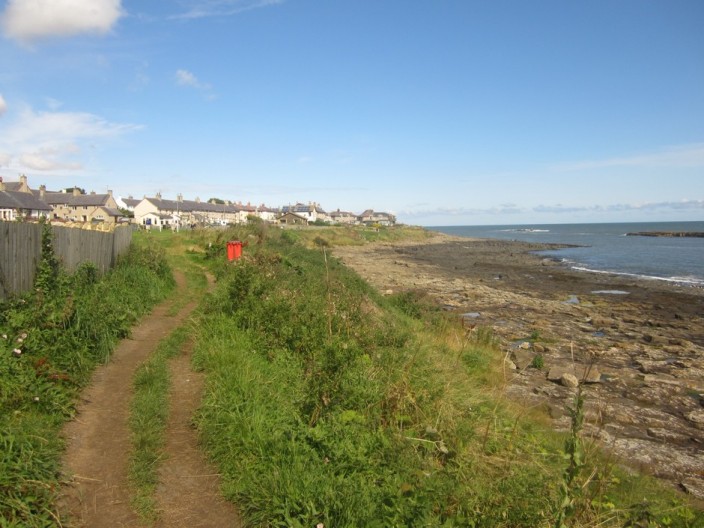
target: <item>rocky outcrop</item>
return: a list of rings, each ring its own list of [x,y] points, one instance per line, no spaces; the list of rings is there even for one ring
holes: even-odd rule
[[[704,232],[674,232],[666,231],[668,232],[658,231],[651,231],[647,232],[638,232],[626,233],[627,236],[637,236],[660,237],[695,237],[700,238],[704,237]]]

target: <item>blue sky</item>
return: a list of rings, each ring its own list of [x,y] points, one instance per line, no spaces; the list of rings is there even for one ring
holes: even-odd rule
[[[396,213],[402,222],[425,225],[704,220],[704,3],[700,0],[481,1],[465,0],[5,0],[0,4],[0,174],[8,181],[26,173],[32,186],[56,189],[75,185],[99,192],[111,188],[117,196],[212,197],[276,206],[315,200],[328,210],[361,211],[368,208]]]

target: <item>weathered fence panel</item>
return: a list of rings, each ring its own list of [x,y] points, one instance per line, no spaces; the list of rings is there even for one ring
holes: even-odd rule
[[[41,238],[42,228],[40,224],[28,223],[0,222],[0,299],[4,299],[11,295],[27,291],[32,287],[41,254]],[[89,261],[95,264],[100,273],[104,273],[115,265],[119,256],[129,249],[133,230],[129,227],[118,227],[112,232],[103,232],[56,226],[52,226],[54,250],[58,259],[67,271],[74,272],[81,263]]]
[[[41,226],[31,224],[0,222],[0,300],[12,294],[29,290],[32,286],[41,254]]]

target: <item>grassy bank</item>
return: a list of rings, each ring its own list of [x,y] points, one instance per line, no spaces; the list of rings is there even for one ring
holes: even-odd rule
[[[134,247],[116,268],[99,278],[94,267],[85,264],[73,275],[63,273],[51,250],[50,239],[44,238],[45,249],[34,291],[0,305],[0,526],[49,526],[57,523],[52,509],[59,478],[59,464],[62,448],[59,432],[64,422],[72,417],[76,395],[88,381],[95,366],[106,361],[117,340],[128,335],[130,326],[173,288],[173,279],[162,253],[146,247]]]
[[[674,494],[643,478],[628,476],[600,458],[581,437],[580,401],[575,399],[573,434],[561,437],[543,427],[540,419],[503,401],[502,355],[488,330],[467,331],[416,294],[382,297],[329,255],[326,248],[342,235],[333,230],[303,231],[268,230],[260,226],[249,232],[220,233],[206,252],[216,264],[217,289],[204,306],[197,327],[196,360],[209,379],[199,419],[204,444],[223,475],[225,494],[239,506],[248,524],[258,526],[496,526],[698,526],[704,518],[682,504]],[[249,241],[243,260],[225,265],[223,241],[230,237]]]

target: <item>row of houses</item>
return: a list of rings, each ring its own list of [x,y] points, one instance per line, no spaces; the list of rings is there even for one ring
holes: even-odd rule
[[[31,189],[28,184],[26,176],[22,175],[18,182],[4,182],[0,176],[0,220],[12,221],[23,218],[36,218],[44,216],[56,221],[91,222],[101,222],[116,223],[124,218],[124,214],[120,211],[111,191],[104,194],[93,193],[87,194],[74,187],[71,192],[57,192],[47,191],[44,185],[40,186],[38,190]]]
[[[0,220],[12,221],[21,218],[37,218],[43,215],[56,222],[111,223],[132,222],[146,229],[179,229],[185,227],[243,224],[255,217],[265,222],[289,225],[326,224],[372,224],[388,226],[397,223],[393,214],[368,210],[359,215],[338,210],[328,214],[316,202],[300,203],[275,209],[264,205],[254,206],[248,203],[214,200],[203,202],[199,199],[185,200],[180,193],[175,200],[164,199],[159,192],[153,197],[138,199],[130,197],[123,199],[113,197],[112,190],[104,194],[86,193],[77,188],[61,192],[47,191],[43,184],[37,191],[29,187],[26,176],[21,176],[18,182],[4,182],[0,176]]]

